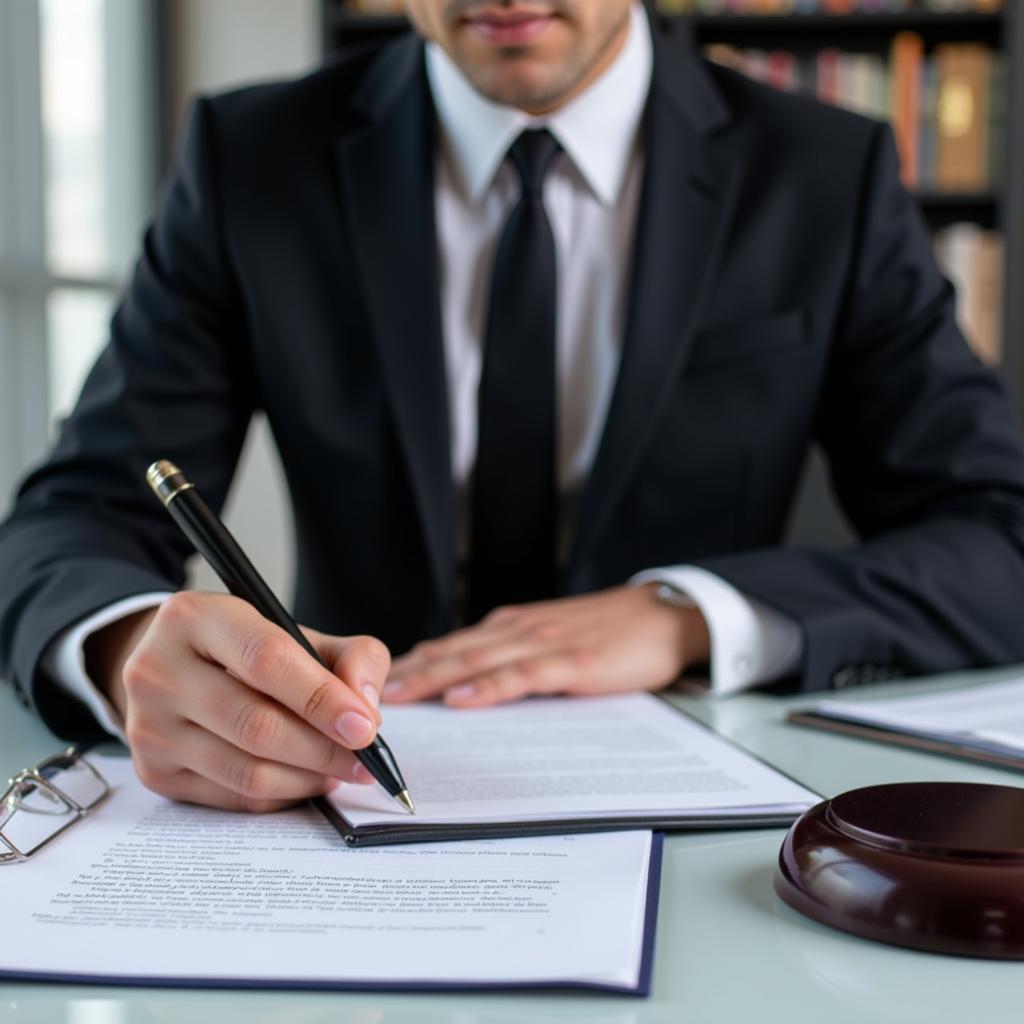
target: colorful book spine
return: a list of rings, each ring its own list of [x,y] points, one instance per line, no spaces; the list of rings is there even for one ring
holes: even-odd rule
[[[891,68],[890,117],[900,156],[902,180],[907,187],[917,187],[919,178],[921,80],[924,57],[924,46],[922,38],[914,32],[901,32],[894,37],[891,48],[890,63]]]
[[[794,91],[797,85],[797,66],[795,56],[791,53],[783,51],[771,51],[767,56],[767,82],[774,87],[786,91]]]
[[[982,44],[942,44],[934,50],[938,77],[936,183],[942,190],[970,192],[983,190],[989,182],[989,137],[990,133],[989,92],[992,74],[992,52]]]
[[[937,70],[934,61],[929,60],[925,62],[922,72],[921,101],[919,124],[920,149],[919,158],[919,176],[918,187],[923,190],[931,190],[937,187],[935,170],[937,155],[937,129],[936,118],[938,90]]]
[[[824,102],[835,105],[839,104],[841,96],[840,71],[843,54],[840,50],[833,48],[828,48],[819,52],[817,59],[817,78],[816,93],[818,98]]]

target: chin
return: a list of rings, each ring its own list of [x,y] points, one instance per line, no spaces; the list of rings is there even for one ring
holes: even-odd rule
[[[505,105],[526,107],[546,103],[557,97],[567,78],[566,69],[574,64],[572,42],[557,30],[562,26],[552,26],[546,33],[547,38],[520,48],[498,48],[467,33],[453,49],[453,57],[479,92],[494,102]]]
[[[472,79],[476,88],[492,102],[526,109],[545,106],[557,100],[564,87],[558,75],[551,73],[552,61],[528,60],[516,61],[518,66],[506,66],[483,68]]]
[[[551,91],[531,84],[496,84],[486,90],[481,90],[492,102],[503,105],[527,109],[543,106],[551,102]]]

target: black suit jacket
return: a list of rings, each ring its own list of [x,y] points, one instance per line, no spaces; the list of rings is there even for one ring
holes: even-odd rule
[[[952,289],[937,271],[916,206],[898,184],[897,159],[888,130],[873,122],[760,87],[659,37],[645,127],[646,164],[622,362],[600,448],[585,490],[562,590],[573,594],[621,583],[640,568],[689,562],[705,567],[797,620],[805,636],[801,683],[810,690],[877,675],[1024,660],[1024,560],[1024,464],[1016,425],[1001,383],[971,355],[954,322]],[[455,505],[450,465],[433,204],[435,123],[419,40],[410,37],[302,79],[198,102],[110,339],[49,461],[27,479],[0,537],[0,669],[61,734],[83,730],[83,713],[40,672],[40,657],[56,634],[94,610],[131,593],[180,586],[188,546],[143,483],[145,467],[158,456],[176,460],[215,506],[224,501],[250,416],[264,409],[281,452],[293,503],[298,544],[297,618],[324,631],[376,633],[397,651],[451,628],[455,569]],[[837,494],[864,543],[844,553],[779,547],[800,471],[813,440],[828,453]]]

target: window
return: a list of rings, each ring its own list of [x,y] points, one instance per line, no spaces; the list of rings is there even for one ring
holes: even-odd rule
[[[86,373],[106,339],[110,311],[126,279],[152,199],[156,176],[155,6],[147,0],[26,0],[0,6],[0,485],[5,495],[28,463],[43,454],[58,421],[72,406]]]

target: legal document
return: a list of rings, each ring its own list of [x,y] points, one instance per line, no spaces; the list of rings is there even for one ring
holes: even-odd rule
[[[1024,769],[1024,679],[1017,678],[994,683],[969,686],[939,693],[923,693],[897,698],[893,697],[851,701],[820,701],[804,711],[794,713],[789,717],[798,723],[850,732],[870,738],[916,746],[931,750]]]
[[[113,787],[110,797],[31,861],[0,867],[0,976],[60,980],[100,980],[118,983],[280,987],[422,987],[583,985],[638,992],[647,985],[658,881],[658,845],[647,832],[396,846],[366,850],[348,848],[319,813],[309,806],[266,816],[238,814],[170,802],[142,788],[127,759],[89,756]]]
[[[821,798],[650,693],[608,697],[538,699],[479,710],[456,710],[435,703],[384,708],[386,734],[418,808],[415,817],[406,814],[381,788],[342,784],[326,798],[325,811],[350,842],[391,842],[416,838],[565,830],[573,825],[579,828],[645,826],[660,828],[718,825],[787,824]]]

